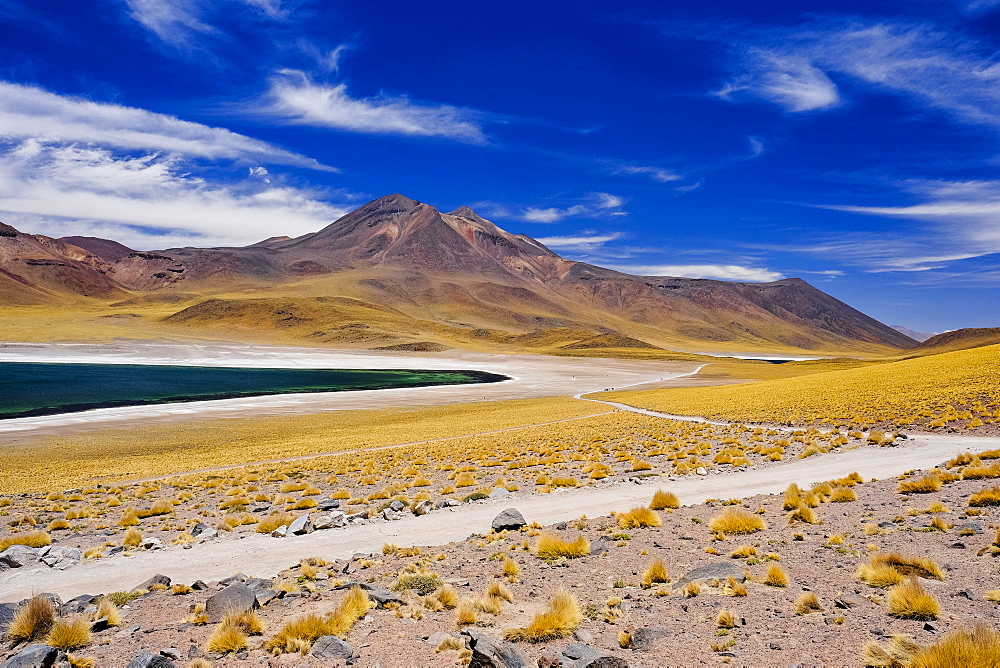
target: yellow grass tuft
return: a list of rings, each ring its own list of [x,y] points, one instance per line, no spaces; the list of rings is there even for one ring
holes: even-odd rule
[[[22,545],[34,548],[47,546],[51,544],[51,536],[44,531],[34,531],[1,538],[0,539],[0,553],[13,545]]]
[[[617,513],[616,518],[619,526],[624,529],[644,527],[656,527],[661,526],[662,522],[660,515],[655,511],[646,507],[639,506],[634,508],[626,513]]]
[[[849,487],[838,486],[834,488],[831,492],[829,501],[834,503],[851,502],[856,501],[857,495],[855,491]]]
[[[365,592],[359,587],[352,587],[338,607],[326,615],[311,614],[299,617],[285,624],[277,634],[265,643],[264,648],[274,654],[297,652],[307,652],[315,640],[324,635],[346,636],[355,623],[364,616],[373,605]]]
[[[102,618],[106,619],[108,626],[115,627],[120,626],[122,619],[121,611],[115,603],[109,598],[105,596],[101,596],[97,602],[97,609],[93,616],[95,621]]]
[[[780,588],[784,588],[789,584],[790,580],[786,572],[777,564],[771,564],[768,569],[762,583],[768,586]]]
[[[210,636],[206,646],[207,651],[222,654],[227,654],[239,652],[247,648],[248,642],[247,634],[238,626],[223,623],[216,628]]]
[[[724,596],[742,597],[747,595],[747,590],[744,584],[730,576],[723,585],[722,590]]]
[[[744,510],[730,507],[726,509],[720,514],[712,518],[709,523],[710,529],[714,532],[729,535],[744,535],[761,531],[767,528],[766,522],[760,516],[752,514]]]
[[[547,609],[536,615],[527,627],[512,629],[505,633],[505,640],[512,641],[540,642],[569,636],[579,625],[583,619],[583,615],[575,596],[566,589],[560,588],[554,594],[548,605]]]
[[[905,480],[900,482],[897,489],[898,493],[904,494],[919,493],[928,493],[940,491],[942,484],[941,478],[934,474],[915,480]]]
[[[668,574],[663,562],[659,559],[652,561],[643,574],[641,582],[641,586],[646,589],[651,588],[653,584],[664,583],[669,582]]]
[[[456,608],[456,625],[460,627],[473,625],[478,622],[478,615],[480,608],[477,601],[470,599],[461,599]]]
[[[1000,487],[993,487],[976,492],[969,497],[968,505],[972,507],[995,506],[1000,504]]]
[[[91,622],[81,614],[70,618],[58,619],[52,627],[45,641],[49,645],[63,651],[68,651],[84,647],[91,642]]]
[[[985,623],[979,623],[971,629],[958,629],[948,632],[938,643],[917,651],[910,661],[908,668],[946,668],[962,666],[989,668],[1000,666],[1000,633]]]
[[[802,503],[795,509],[788,513],[789,524],[793,524],[797,522],[812,524],[817,524],[821,523],[818,517],[812,509],[811,507]]]
[[[804,592],[798,596],[795,602],[796,615],[804,615],[816,612],[822,612],[824,609],[820,603],[816,592]]]
[[[890,615],[902,619],[929,620],[937,619],[940,611],[939,605],[934,597],[921,587],[916,578],[912,578],[905,583],[896,586],[889,590],[887,598],[887,606]]]
[[[40,638],[49,632],[55,622],[55,610],[50,600],[42,596],[35,596],[18,609],[7,630],[7,638],[13,642],[29,642]]]
[[[676,509],[680,507],[680,503],[677,497],[674,493],[659,489],[655,493],[649,507],[653,510]]]
[[[496,598],[504,600],[511,604],[514,600],[513,595],[507,587],[498,581],[494,580],[489,585],[486,592],[486,596],[492,598]]]
[[[735,614],[727,610],[721,610],[716,617],[716,627],[722,629],[731,629],[735,627],[737,619]]]
[[[554,534],[548,533],[542,533],[537,539],[532,551],[538,558],[549,560],[556,559],[560,557],[573,558],[588,556],[590,549],[590,542],[582,535],[570,542],[564,541]]]

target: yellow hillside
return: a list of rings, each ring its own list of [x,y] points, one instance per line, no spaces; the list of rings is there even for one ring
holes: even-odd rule
[[[927,428],[962,427],[972,428],[1000,420],[1000,344],[902,361],[733,386],[604,393],[594,396],[675,414],[696,415],[738,421],[849,425],[890,425]]]

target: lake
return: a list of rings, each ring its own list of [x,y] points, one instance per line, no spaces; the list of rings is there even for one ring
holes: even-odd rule
[[[496,382],[507,380],[505,376],[470,370],[413,370],[297,369],[105,364],[0,362],[0,419],[64,413],[100,408],[248,397],[276,394],[350,391]]]

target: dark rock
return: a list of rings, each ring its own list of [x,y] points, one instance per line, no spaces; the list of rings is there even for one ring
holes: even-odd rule
[[[777,643],[772,642],[768,645],[771,650],[775,650],[779,651],[781,650],[781,646]]]
[[[469,668],[534,668],[535,664],[515,644],[495,640],[478,629],[462,629],[462,634],[470,639],[470,647],[473,653]]]
[[[675,589],[681,587],[687,583],[705,581],[716,579],[720,581],[724,581],[730,577],[734,578],[737,582],[744,582],[746,577],[742,569],[730,562],[718,562],[700,566],[693,569],[687,573],[678,581],[673,585]]]
[[[923,625],[923,630],[933,633],[936,633],[939,629],[934,625],[929,622],[925,622]]]
[[[166,648],[162,648],[158,651],[160,655],[175,661],[180,659],[180,652],[177,648],[170,647]]]
[[[553,525],[553,529],[560,530],[565,530],[569,527],[568,526],[567,522],[560,522]]]
[[[600,540],[592,542],[590,547],[589,556],[597,556],[601,554],[607,550],[608,546],[606,542]]]
[[[967,589],[963,589],[952,595],[956,597],[961,597],[965,598],[969,600],[973,600],[974,596],[972,592]]]
[[[497,532],[506,530],[511,531],[519,529],[527,524],[522,514],[516,508],[507,508],[495,517],[491,525],[493,530]]]
[[[148,591],[155,585],[162,585],[168,588],[171,584],[171,579],[164,575],[158,574],[153,576],[143,583],[135,587],[131,590],[132,592],[143,591],[143,590]]]
[[[58,655],[58,651],[54,648],[50,646],[41,644],[35,644],[27,647],[15,655],[0,664],[0,668],[48,668],[54,665]]]
[[[88,607],[93,604],[97,597],[85,594],[76,597],[62,604],[59,608],[59,615],[69,615],[81,613]]]
[[[329,635],[320,637],[313,645],[311,651],[311,655],[320,659],[332,660],[349,659],[355,656],[355,650],[351,645],[335,636]]]
[[[389,508],[396,512],[400,512],[407,506],[399,500],[394,500],[389,504]]]
[[[205,611],[211,624],[222,621],[226,614],[233,611],[238,612],[245,612],[259,608],[259,604],[253,591],[244,583],[236,582],[208,598],[205,605]]]
[[[321,511],[327,511],[337,509],[340,507],[340,501],[336,499],[325,499],[318,504],[317,508]]]
[[[671,631],[665,628],[656,626],[642,627],[633,631],[631,635],[631,649],[635,652],[646,652],[651,650],[657,642],[671,635]]]
[[[128,664],[127,668],[173,668],[175,664],[169,659],[163,656],[156,654],[144,649],[140,651],[132,661]]]
[[[975,521],[971,521],[955,527],[956,531],[967,530],[971,531],[975,534],[983,534],[983,525],[979,522]]]
[[[948,547],[954,549],[966,549],[966,545],[962,542],[960,541],[956,541],[956,542],[949,544]]]
[[[562,658],[560,665],[566,668],[628,668],[628,663],[623,659],[587,646],[581,643],[574,643],[563,649]]]
[[[205,590],[209,588],[207,584],[200,580],[196,580],[191,586],[192,589],[198,591]]]
[[[406,603],[401,597],[394,593],[367,583],[358,581],[350,581],[334,588],[338,590],[348,589],[357,586],[364,590],[372,601],[376,603],[378,608],[384,608],[387,603],[397,603],[401,605]]]
[[[237,583],[248,583],[251,578],[241,573],[239,573],[232,576],[226,578],[222,580],[218,583],[220,587],[226,587],[232,584]]]
[[[896,528],[896,525],[892,522],[885,521],[884,522],[880,522],[877,526],[881,528]]]
[[[6,632],[6,630],[16,614],[21,605],[13,603],[0,603],[0,635]]]
[[[264,589],[254,589],[254,595],[259,606],[262,607],[274,600],[283,598],[285,594],[284,590]]]

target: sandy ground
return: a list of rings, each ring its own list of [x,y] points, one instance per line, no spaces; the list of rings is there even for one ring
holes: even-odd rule
[[[584,359],[523,355],[497,355],[451,351],[440,353],[381,353],[221,343],[185,344],[131,342],[114,344],[0,344],[0,362],[26,362],[188,365],[193,366],[231,366],[256,368],[471,369],[507,375],[511,380],[492,384],[448,386],[306,394],[289,394],[247,398],[100,409],[71,414],[0,420],[0,432],[65,433],[76,427],[90,428],[101,423],[119,427],[170,419],[244,417],[249,410],[257,414],[303,414],[327,411],[449,404],[489,400],[522,399],[569,395],[653,383],[692,373],[701,366],[690,362],[665,362],[610,359]]]
[[[647,503],[655,488],[662,486],[677,494],[684,505],[696,504],[710,498],[732,498],[782,492],[792,481],[806,487],[816,481],[842,477],[856,471],[866,478],[891,478],[911,469],[930,468],[961,452],[1000,448],[1000,438],[936,435],[915,437],[896,447],[866,447],[737,472],[658,481],[640,485],[629,483],[592,487],[510,499],[489,503],[476,503],[393,522],[380,522],[283,539],[255,534],[244,538],[199,544],[189,549],[174,548],[135,556],[106,558],[63,571],[46,569],[8,571],[0,576],[0,602],[18,601],[40,591],[56,591],[65,599],[84,593],[96,593],[131,588],[160,572],[178,582],[220,579],[238,572],[260,577],[271,577],[305,557],[318,555],[328,560],[349,558],[356,552],[378,552],[385,541],[404,546],[438,545],[467,538],[470,534],[488,532],[492,518],[505,507],[517,507],[528,521],[549,524],[585,516],[595,517]]]

